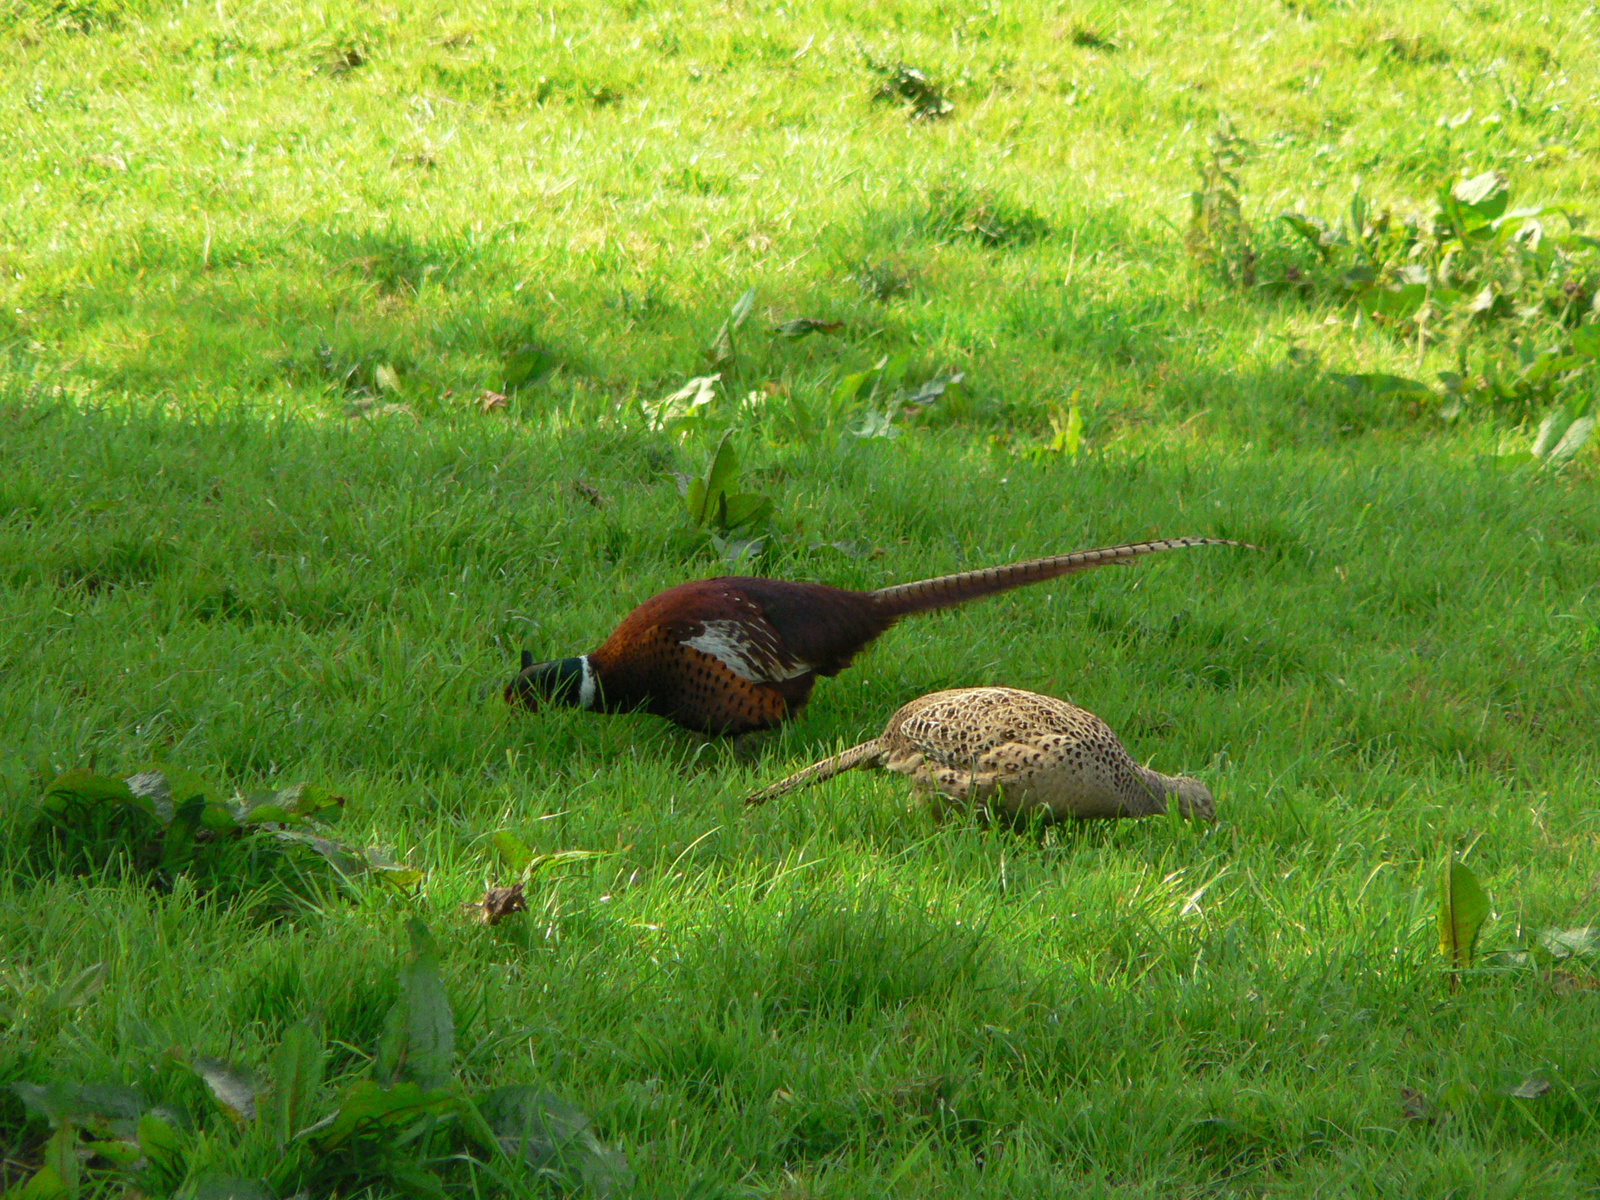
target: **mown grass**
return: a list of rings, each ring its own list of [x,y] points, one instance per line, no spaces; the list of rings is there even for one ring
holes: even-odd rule
[[[902,5],[243,7],[104,3],[0,8],[13,56],[0,71],[0,446],[0,784],[6,830],[0,900],[0,1079],[122,1082],[200,1114],[191,1176],[270,1174],[271,1150],[225,1151],[225,1123],[172,1050],[260,1067],[294,1021],[319,1016],[337,1080],[361,1073],[384,1025],[408,915],[422,915],[441,944],[466,1079],[539,1083],[575,1100],[634,1164],[638,1196],[1574,1196],[1599,1186],[1597,1000],[1589,965],[1476,972],[1451,989],[1432,932],[1439,867],[1460,852],[1493,896],[1486,948],[1598,921],[1600,519],[1593,445],[1557,472],[1524,453],[1538,412],[1482,408],[1449,424],[1407,402],[1351,392],[1321,372],[1448,366],[1322,296],[1224,286],[1183,254],[1190,159],[1222,111],[1254,142],[1245,209],[1273,254],[1272,212],[1340,209],[1358,172],[1369,195],[1420,205],[1458,175],[1506,169],[1521,200],[1582,204],[1594,192],[1595,15],[1572,7],[1299,4],[1261,9]],[[863,587],[1150,534],[1220,533],[1267,549],[1190,551],[906,623],[750,755],[640,717],[508,713],[497,693],[523,645],[544,656],[589,650],[634,601],[719,566],[673,487],[731,424],[749,483],[777,501],[763,572]],[[921,691],[990,681],[1067,695],[1104,716],[1142,760],[1205,778],[1224,820],[1211,830],[1161,820],[1030,837],[928,820],[893,779],[855,775],[751,814],[738,801],[753,784],[869,732]],[[52,777],[74,766],[124,774],[153,759],[194,767],[231,790],[315,779],[348,796],[344,837],[388,846],[426,877],[412,900],[377,885],[283,911],[110,867],[81,878],[44,869],[24,849],[29,810]],[[838,376],[909,351],[913,378],[964,370],[966,387],[891,440],[852,438],[861,406],[832,401]],[[730,396],[699,426],[658,432],[640,410],[694,376],[733,298],[757,287]],[[539,852],[594,851],[533,876],[527,916],[484,929],[461,908],[507,875],[489,839],[508,828]],[[956,104],[944,122],[876,102],[861,52],[924,69]],[[45,1130],[0,1097],[0,1151],[36,1166]],[[1033,455],[1075,389],[1088,451]],[[66,1014],[39,999],[97,962],[106,986]],[[772,341],[759,330],[798,315],[845,322],[839,335]],[[528,345],[554,357],[548,377],[506,390],[508,365]]]

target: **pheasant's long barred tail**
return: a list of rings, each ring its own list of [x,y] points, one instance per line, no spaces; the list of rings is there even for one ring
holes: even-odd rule
[[[1213,545],[1259,548],[1236,540],[1204,537],[1182,537],[1093,549],[1017,563],[1005,566],[960,573],[881,589],[868,593],[880,608],[899,616],[953,605],[1099,566],[1127,561],[1143,555],[1166,550]]]
[[[885,748],[882,738],[875,738],[812,765],[746,798],[744,803],[748,806],[756,806],[785,793],[812,785],[844,772],[875,762],[883,755]]]

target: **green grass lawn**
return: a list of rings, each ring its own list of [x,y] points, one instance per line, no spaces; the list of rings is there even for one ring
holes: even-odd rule
[[[0,0],[0,1008],[0,1083],[122,1086],[148,1118],[138,1133],[81,1111],[61,1132],[0,1089],[0,1194],[46,1164],[78,1179],[44,1195],[559,1195],[576,1188],[652,1197],[1553,1196],[1600,1192],[1600,969],[1588,955],[1519,957],[1546,932],[1600,926],[1600,455],[1591,441],[1559,466],[1527,452],[1547,411],[1581,418],[1597,395],[1592,365],[1457,403],[1432,381],[1477,353],[1513,365],[1593,328],[1594,258],[1556,280],[1573,302],[1549,320],[1511,298],[1440,334],[1368,314],[1276,213],[1344,214],[1352,196],[1426,218],[1442,186],[1501,170],[1515,205],[1560,205],[1600,221],[1600,14],[1575,4],[971,4],[407,5]],[[1225,535],[1265,548],[1178,551],[904,623],[816,695],[798,722],[737,751],[643,716],[508,712],[499,695],[524,646],[546,658],[592,650],[629,607],[669,584],[726,570],[672,477],[700,471],[727,428],[748,489],[774,501],[757,572],[863,588],[1151,535]],[[1204,778],[1219,800],[1214,828],[1165,819],[1022,834],[930,819],[896,777],[858,773],[748,812],[746,791],[878,730],[894,708],[927,690],[995,682],[1066,696],[1103,716],[1142,762]],[[154,762],[195,772],[216,799],[311,782],[346,797],[336,836],[421,873],[336,878],[309,849],[217,840],[164,867],[114,831],[77,859],[44,845],[33,817],[49,783],[68,769],[125,777]],[[490,1152],[443,1101],[395,1130],[293,1135],[396,1072],[442,1097],[533,1084],[588,1114],[594,1140],[536,1173]],[[1197,244],[1187,196],[1221,114],[1250,145],[1236,175],[1242,221]],[[1475,967],[1453,980],[1438,949],[1439,879],[1457,854],[1490,895]],[[840,383],[886,359],[909,387],[962,372],[963,383],[912,414]],[[207,1055],[263,1081],[258,1121],[231,1117],[190,1067]],[[919,67],[953,105],[944,119],[914,120],[868,65]],[[518,866],[531,850],[526,912],[487,928],[469,910]],[[291,1046],[316,1045],[323,1061],[276,1135]],[[676,420],[657,401],[716,371],[711,402]],[[748,287],[755,306],[720,364],[706,351]],[[802,316],[841,325],[799,341],[769,331]],[[1431,388],[1348,387],[1337,376],[1380,373]]]

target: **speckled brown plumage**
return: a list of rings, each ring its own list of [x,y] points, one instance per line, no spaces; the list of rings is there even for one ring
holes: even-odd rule
[[[505,688],[507,702],[533,710],[542,699],[610,712],[643,710],[709,734],[736,734],[774,726],[803,708],[817,678],[837,675],[864,648],[903,616],[945,607],[1080,571],[1169,549],[1241,543],[1209,538],[1180,538],[1095,549],[862,592],[816,584],[747,577],[725,577],[682,584],[659,593],[631,611],[597,650],[580,657],[537,664],[525,651],[521,673]]]
[[[1214,800],[1205,785],[1190,777],[1164,775],[1135,763],[1111,729],[1093,713],[1056,698],[1011,688],[983,687],[934,692],[909,703],[893,714],[880,736],[797,773],[746,799],[751,806],[861,766],[879,767],[908,776],[918,789],[963,805],[994,806],[1011,817],[1041,811],[1048,819],[1132,817],[1164,812],[1174,794],[1182,813],[1214,820]]]

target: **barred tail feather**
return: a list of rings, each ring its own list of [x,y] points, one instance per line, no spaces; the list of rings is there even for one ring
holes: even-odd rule
[[[747,806],[755,806],[791,791],[807,787],[858,767],[877,764],[882,759],[884,748],[881,738],[875,738],[816,763],[744,799]]]
[[[1250,544],[1226,539],[1202,537],[1182,537],[1093,549],[941,577],[880,589],[869,593],[880,609],[896,617],[942,608],[1103,565],[1128,562],[1134,558],[1159,551],[1209,545],[1239,546],[1257,550]]]

